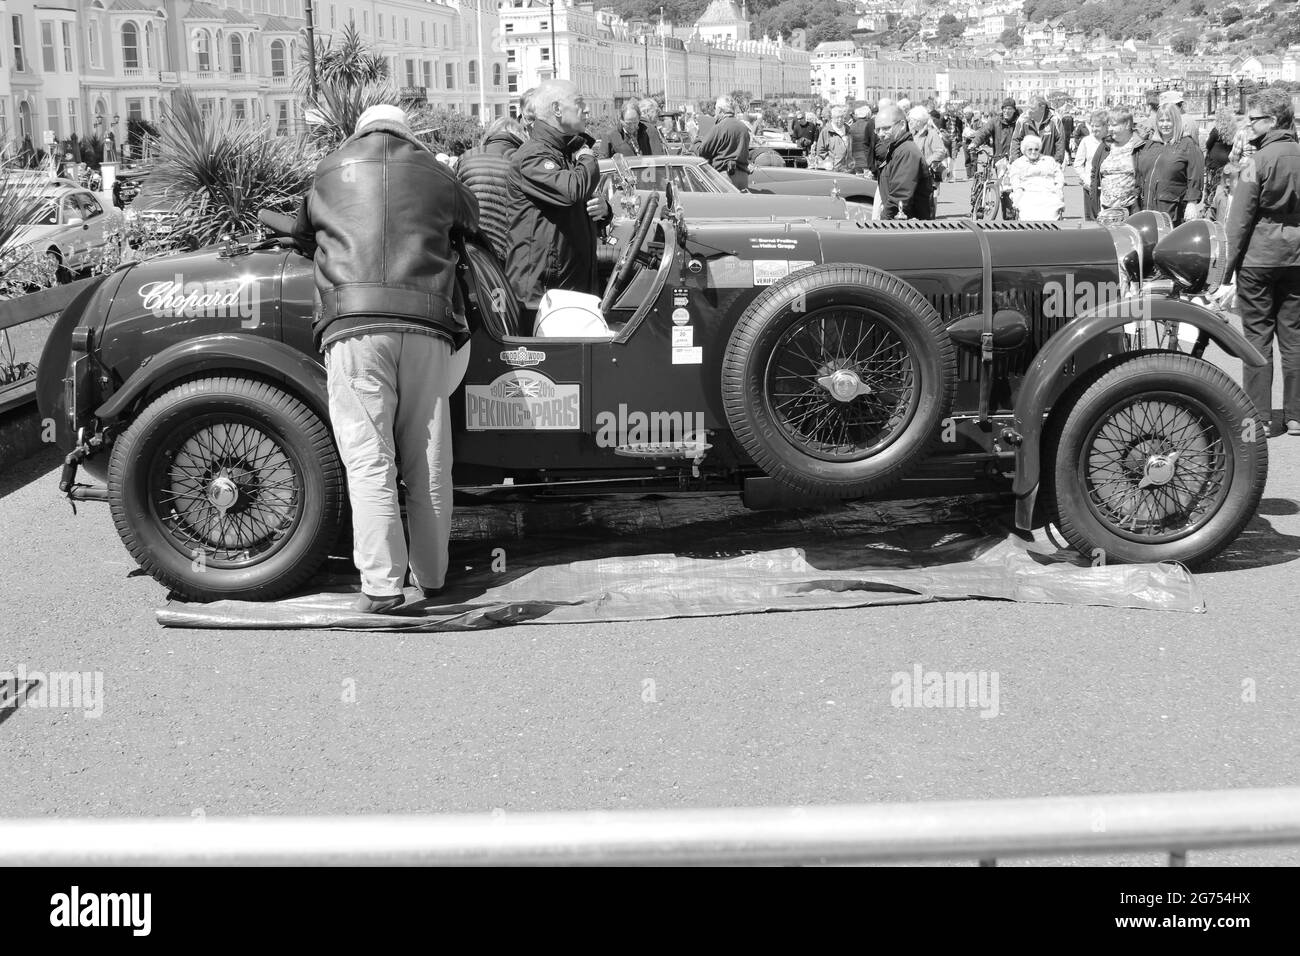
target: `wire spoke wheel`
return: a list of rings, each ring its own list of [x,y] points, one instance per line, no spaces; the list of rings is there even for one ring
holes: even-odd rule
[[[159,460],[160,478],[154,485],[154,511],[175,545],[188,554],[203,553],[205,562],[215,567],[235,568],[259,561],[277,549],[292,531],[301,514],[303,494],[301,471],[280,442],[254,423],[231,418],[207,417],[183,428]]]
[[[1186,396],[1137,397],[1116,406],[1101,418],[1086,442],[1080,468],[1093,512],[1121,535],[1144,541],[1174,540],[1194,530],[1217,511],[1231,481],[1231,459],[1221,432],[1206,408]]]
[[[905,342],[882,316],[858,309],[826,309],[794,324],[779,338],[768,362],[767,379],[771,414],[788,441],[806,453],[827,461],[856,461],[873,454],[893,440],[915,412],[917,376],[913,358]]]

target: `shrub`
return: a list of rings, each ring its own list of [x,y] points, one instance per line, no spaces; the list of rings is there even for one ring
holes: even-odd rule
[[[191,92],[177,90],[166,110],[166,119],[159,141],[160,159],[152,175],[156,186],[169,196],[177,197],[174,243],[204,246],[219,241],[224,234],[238,234],[256,229],[258,211],[263,208],[292,216],[309,185],[320,152],[300,140],[272,136],[269,128],[222,118],[204,116]]]

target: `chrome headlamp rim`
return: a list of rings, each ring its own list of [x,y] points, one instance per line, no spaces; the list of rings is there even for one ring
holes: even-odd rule
[[[1201,219],[1187,221],[1178,227],[1160,244],[1155,253],[1157,264],[1175,283],[1179,291],[1192,295],[1209,295],[1218,290],[1222,284],[1227,266],[1227,247],[1226,230],[1221,222]]]
[[[1147,273],[1146,248],[1140,233],[1135,227],[1125,222],[1107,224],[1105,227],[1110,234],[1115,247],[1119,280],[1129,289],[1140,287],[1142,280]]]

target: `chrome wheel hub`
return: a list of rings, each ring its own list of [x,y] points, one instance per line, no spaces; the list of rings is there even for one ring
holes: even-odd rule
[[[1166,485],[1175,475],[1178,452],[1174,452],[1168,455],[1154,455],[1148,458],[1143,471],[1143,476],[1139,483],[1139,488],[1143,488]]]
[[[220,474],[210,482],[206,491],[207,498],[213,506],[224,514],[235,505],[239,498],[239,488],[235,481],[225,474]]]
[[[835,400],[845,403],[849,402],[861,395],[869,395],[872,391],[861,379],[854,370],[847,369],[840,369],[832,373],[820,377],[816,380]]]

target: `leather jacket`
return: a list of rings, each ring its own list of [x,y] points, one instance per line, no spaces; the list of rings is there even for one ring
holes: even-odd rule
[[[418,331],[446,338],[457,348],[470,338],[465,318],[454,293],[456,255],[453,249],[453,230],[466,234],[477,232],[479,215],[476,197],[401,124],[378,122],[366,127],[319,163],[310,193],[300,208],[295,236],[304,250],[314,249],[317,307],[312,329],[319,349],[338,338],[380,331]]]

